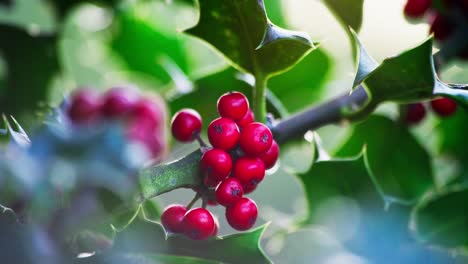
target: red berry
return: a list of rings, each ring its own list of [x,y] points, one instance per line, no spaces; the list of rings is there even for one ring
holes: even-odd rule
[[[244,193],[246,189],[250,189],[252,188],[262,181],[265,175],[265,167],[262,161],[258,158],[241,157],[235,162],[233,172],[233,176],[239,180],[245,188],[244,189]]]
[[[434,34],[434,38],[437,40],[441,41],[446,39],[450,36],[453,31],[453,25],[451,21],[448,17],[443,16],[439,14],[436,14],[431,24],[430,31],[430,32]]]
[[[182,223],[184,230],[185,235],[192,239],[199,240],[203,240],[209,238],[213,234],[215,227],[215,221],[213,215],[207,210],[203,208],[195,208],[188,211],[185,215]]]
[[[237,230],[242,231],[250,229],[255,223],[257,218],[258,212],[257,206],[254,201],[248,198],[242,198],[231,206],[226,208],[226,218],[231,227]]]
[[[411,104],[407,106],[406,112],[406,116],[405,118],[407,123],[410,124],[415,124],[421,122],[424,118],[426,114],[426,111],[424,105],[421,103],[414,103],[416,104]]]
[[[178,204],[173,204],[165,208],[161,216],[161,222],[165,229],[169,232],[177,233],[181,233],[184,231],[184,227],[182,223],[185,215],[187,211],[185,207],[185,206]]]
[[[101,110],[104,116],[109,117],[117,117],[129,112],[133,107],[137,99],[136,94],[132,91],[128,89],[120,88],[112,88],[104,95],[103,104],[101,107]]]
[[[146,98],[145,98],[138,100],[134,105],[132,111],[132,117],[135,119],[144,120],[155,127],[161,124],[163,119],[162,114],[164,110],[159,108],[157,102]]]
[[[438,98],[440,99],[435,99],[431,101],[431,106],[435,113],[436,112],[439,116],[446,117],[451,116],[456,110],[457,109],[457,105],[455,101],[451,99],[447,98]]]
[[[207,201],[207,205],[211,206],[215,206],[218,205],[218,202],[215,200],[211,198],[208,198]]]
[[[156,158],[162,154],[164,150],[165,143],[163,139],[163,135],[158,134],[156,129],[152,126],[150,126],[146,121],[141,121],[137,119],[130,122],[127,128],[127,136],[130,140],[138,142],[144,145],[151,154],[152,158]]]
[[[238,179],[234,178],[227,178],[219,184],[217,188],[215,193],[217,202],[224,206],[229,206],[241,198],[242,198],[243,194],[243,188],[241,183]]]
[[[247,99],[242,93],[236,92],[230,92],[225,94],[220,97],[217,103],[217,108],[219,113],[221,117],[229,118],[237,121],[242,119],[246,114],[249,108],[249,104]]]
[[[247,184],[243,184],[244,195],[245,194],[249,194],[256,190],[256,189],[258,185],[254,185],[250,184],[246,185]]]
[[[88,122],[94,119],[98,116],[98,112],[101,102],[98,96],[94,91],[87,89],[82,89],[75,93],[72,97],[71,104],[68,110],[68,115],[70,119],[74,122],[79,123]]]
[[[412,18],[417,18],[423,16],[426,11],[431,7],[432,1],[433,0],[408,0],[405,6],[404,11],[405,15]]]
[[[211,149],[206,151],[201,158],[201,168],[204,176],[210,178],[215,182],[221,181],[227,177],[230,173],[232,168],[232,160],[230,155],[226,152],[220,149]]]
[[[260,158],[264,164],[265,165],[265,169],[269,169],[273,167],[275,164],[278,158],[279,154],[279,147],[275,140],[273,140],[272,143],[271,147],[265,153],[260,156]]]
[[[202,126],[202,121],[201,117],[198,112],[192,109],[182,109],[174,115],[171,124],[171,130],[174,137],[178,140],[182,142],[190,142],[194,140],[196,136],[200,133]]]
[[[242,119],[236,122],[240,128],[242,128],[247,125],[253,122],[254,122],[254,112],[249,109]]]
[[[243,151],[248,155],[253,156],[258,156],[266,152],[271,146],[273,139],[272,133],[269,128],[262,124],[257,122],[254,122],[244,127],[240,137],[240,146]]]
[[[239,130],[235,122],[228,118],[221,117],[211,122],[208,128],[208,138],[210,142],[213,147],[225,150],[229,150],[233,148],[238,142],[240,135]]]

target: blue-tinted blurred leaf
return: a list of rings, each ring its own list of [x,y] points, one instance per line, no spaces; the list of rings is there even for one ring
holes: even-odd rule
[[[401,125],[383,116],[371,116],[365,121],[356,125],[350,135],[344,142],[345,142],[338,150],[336,154],[342,157],[346,157],[357,155],[366,145],[368,165],[378,184],[385,194],[393,199],[405,202],[414,202],[433,186],[433,180],[431,164],[429,155],[408,130],[406,126]]]
[[[29,146],[31,142],[28,136],[24,130],[19,124],[12,116],[10,117],[12,121],[13,122],[9,122],[8,118],[4,115],[2,115],[3,123],[4,123],[2,127],[6,127],[4,129],[0,129],[0,136],[1,138],[5,138],[6,141],[20,147],[27,147]]]
[[[192,257],[188,257],[171,255],[153,254],[149,253],[145,254],[117,253],[116,254],[100,256],[100,255],[87,258],[80,259],[76,259],[74,263],[77,264],[214,264],[219,262],[196,258]]]
[[[466,202],[468,198],[468,189],[466,185],[450,187],[439,193],[434,193],[423,200],[414,210],[412,216],[412,222],[411,226],[417,239],[423,242],[449,249],[456,250],[456,252],[466,254],[468,247],[468,207]]]
[[[200,18],[197,25],[186,32],[203,39],[221,51],[232,63],[235,67],[256,75],[260,74],[266,76],[282,72],[290,68],[308,52],[314,47],[306,34],[299,32],[289,31],[278,27],[271,23],[268,19],[265,12],[263,0],[259,1],[253,0],[246,0],[231,2],[216,0],[199,0],[200,14]]]

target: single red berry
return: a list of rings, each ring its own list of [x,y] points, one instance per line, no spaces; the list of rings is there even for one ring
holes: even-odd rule
[[[434,112],[436,112],[439,116],[446,117],[450,116],[455,112],[457,108],[457,104],[454,100],[447,98],[438,98],[440,99],[435,99],[431,101],[431,106]]]
[[[238,121],[237,122],[237,123],[240,128],[242,128],[247,125],[254,122],[254,112],[249,109],[242,119]]]
[[[184,230],[184,234],[188,237],[192,239],[199,240],[203,240],[209,238],[213,234],[215,227],[215,221],[213,215],[207,210],[203,208],[195,208],[188,211],[185,215],[182,223]]]
[[[161,216],[161,222],[165,229],[169,232],[177,233],[181,233],[184,231],[184,227],[182,223],[185,215],[187,211],[185,206],[178,204],[173,204],[165,208]]]
[[[223,150],[214,148],[207,151],[202,155],[201,160],[201,169],[204,176],[210,178],[215,182],[221,181],[227,177],[230,173],[232,168],[232,160],[230,155]]]
[[[233,170],[233,176],[239,180],[242,184],[244,186],[248,189],[252,188],[262,181],[265,175],[265,167],[262,161],[258,158],[241,157],[235,162]]]
[[[410,124],[416,124],[422,121],[424,118],[426,114],[426,111],[424,105],[421,103],[415,103],[413,104],[409,104],[407,107],[406,112],[406,116],[405,118],[407,123]]]
[[[255,122],[244,127],[240,137],[240,147],[247,155],[252,156],[258,156],[266,152],[271,146],[273,139],[272,133],[271,133],[270,129],[263,124]]]
[[[224,206],[229,206],[231,205],[238,200],[242,198],[243,194],[243,188],[241,183],[238,179],[234,178],[227,178],[219,184],[217,188],[215,193],[217,202]]]
[[[203,183],[205,187],[209,188],[213,188],[217,186],[221,181],[213,178],[211,177],[204,177],[203,179]]]
[[[432,21],[430,29],[430,33],[433,33],[435,39],[441,41],[446,39],[452,34],[454,27],[454,26],[450,18],[439,14],[436,14]]]
[[[230,226],[237,230],[242,231],[250,229],[255,223],[257,218],[258,212],[257,206],[253,200],[244,197],[229,207],[227,207],[225,215],[228,222]]]
[[[174,137],[178,140],[182,142],[189,142],[193,141],[200,132],[202,127],[202,121],[201,117],[198,112],[192,109],[182,109],[174,115],[171,124],[171,130]]]
[[[408,0],[405,6],[404,11],[405,15],[412,18],[417,18],[423,16],[426,11],[431,7],[432,1],[433,0]]]
[[[221,117],[229,118],[237,121],[242,119],[246,114],[249,108],[249,104],[247,99],[242,93],[238,92],[230,92],[225,94],[220,97],[217,103],[217,108],[219,113]]]
[[[275,164],[278,158],[279,154],[279,147],[275,140],[273,140],[272,143],[271,147],[265,153],[260,156],[260,158],[264,164],[265,165],[265,169],[269,169],[273,167]]]
[[[225,150],[229,150],[233,148],[238,142],[240,135],[239,130],[235,122],[228,118],[221,117],[211,122],[208,128],[208,137],[209,141],[213,147]]]
[[[137,96],[134,92],[129,89],[119,88],[111,88],[104,96],[103,103],[101,107],[102,114],[107,117],[117,117],[129,112],[134,106],[137,100]]]
[[[157,102],[146,98],[142,98],[136,102],[135,103],[132,110],[131,111],[132,118],[137,119],[141,120],[140,121],[144,120],[148,123],[156,127],[157,126],[161,124],[163,119],[162,114],[164,110],[159,107]]]
[[[73,95],[71,100],[71,104],[68,110],[68,115],[70,119],[74,122],[79,123],[89,122],[97,117],[99,112],[99,108],[101,104],[101,101],[97,94],[93,91],[88,89],[81,89]]]

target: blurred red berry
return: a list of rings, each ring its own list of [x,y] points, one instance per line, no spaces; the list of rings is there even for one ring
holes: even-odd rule
[[[446,117],[450,116],[455,112],[457,108],[457,104],[454,100],[447,98],[438,98],[440,99],[435,99],[431,101],[431,106],[434,112],[438,114],[439,116]]]
[[[165,208],[161,216],[161,222],[164,227],[168,232],[179,233],[183,232],[184,230],[182,223],[185,215],[187,211],[185,207],[185,206],[178,204],[172,204]]]
[[[136,93],[129,89],[121,88],[111,88],[104,96],[103,103],[101,109],[103,115],[107,117],[118,117],[131,111],[137,101],[137,97]]]
[[[440,14],[436,14],[432,21],[430,29],[430,32],[434,34],[434,38],[437,40],[441,41],[447,39],[452,34],[454,25],[453,24],[449,18]]]
[[[408,0],[405,6],[404,11],[405,15],[412,18],[418,18],[424,15],[425,12],[431,7],[432,1],[433,0]]]
[[[422,121],[424,118],[426,114],[426,111],[424,105],[421,103],[415,103],[407,106],[406,112],[406,116],[405,118],[407,123],[410,124],[416,124]]]
[[[68,111],[68,115],[70,119],[74,122],[79,123],[83,123],[88,122],[97,118],[99,114],[99,109],[101,105],[101,101],[97,93],[92,90],[88,89],[81,89],[74,94],[71,99],[71,103]]]

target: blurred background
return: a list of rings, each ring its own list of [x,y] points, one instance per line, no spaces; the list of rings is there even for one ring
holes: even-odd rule
[[[171,114],[186,106],[199,110],[205,120],[211,120],[216,114],[215,103],[218,96],[229,90],[248,91],[249,87],[235,77],[236,73],[221,54],[199,39],[180,33],[197,23],[197,11],[191,1],[165,0],[125,0],[117,10],[89,3],[75,6],[66,14],[53,9],[52,2],[32,0],[17,0],[10,7],[0,6],[0,112],[12,113],[29,133],[52,108],[57,107],[68,94],[79,87],[89,87],[103,91],[112,87],[131,85],[143,90],[161,95],[166,101]],[[341,243],[354,235],[357,223],[364,218],[354,200],[339,197],[321,204],[317,214],[324,224],[310,227],[305,230],[287,232],[290,224],[305,214],[306,205],[302,186],[293,174],[308,171],[314,156],[313,147],[305,141],[282,149],[281,164],[271,170],[263,183],[251,197],[258,203],[260,210],[258,226],[271,221],[262,242],[265,251],[278,263],[370,263],[366,258],[345,248]],[[321,0],[265,0],[267,12],[274,23],[290,29],[306,31],[314,42],[319,42],[319,49],[311,54],[299,65],[304,72],[297,71],[293,75],[272,77],[268,87],[282,99],[289,112],[293,113],[351,90],[356,70],[352,46],[344,28]],[[403,15],[404,0],[365,0],[363,8],[363,20],[359,36],[369,53],[378,61],[418,45],[428,37],[429,26],[422,21],[410,23]],[[341,144],[351,130],[349,125],[331,125],[318,130],[324,149],[332,152]],[[437,137],[432,131],[438,121],[431,115],[422,125],[410,130],[429,153],[436,154]],[[468,63],[456,60],[443,68],[441,75],[443,81],[456,83],[468,83]],[[436,155],[434,160],[436,176],[443,179],[456,174],[460,164]],[[178,190],[154,199],[164,206],[170,203],[185,203],[192,198],[193,191]],[[175,159],[197,148],[196,144],[182,146],[172,141],[172,148],[167,160]],[[377,112],[393,118],[397,115],[397,105],[388,103],[378,108]],[[224,219],[220,217],[220,235],[233,233]],[[216,214],[221,216],[225,213],[221,207],[211,209]],[[300,89],[291,96],[287,89]],[[199,100],[200,96],[212,99]],[[388,235],[394,231],[389,227]]]

